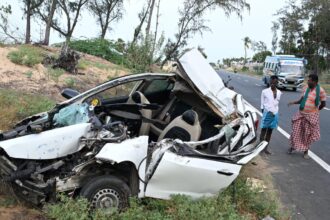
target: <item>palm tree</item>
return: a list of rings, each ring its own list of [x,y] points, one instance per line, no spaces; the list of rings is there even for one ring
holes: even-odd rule
[[[247,59],[247,49],[249,49],[252,42],[252,41],[249,37],[246,37],[243,39],[245,52],[244,63],[245,66]]]

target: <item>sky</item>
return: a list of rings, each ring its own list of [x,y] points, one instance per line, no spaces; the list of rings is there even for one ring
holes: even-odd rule
[[[247,0],[251,7],[250,11],[244,11],[242,20],[233,14],[228,18],[221,9],[217,9],[208,13],[205,17],[208,21],[207,24],[212,31],[203,33],[203,37],[197,34],[189,40],[188,48],[200,46],[204,48],[210,62],[215,62],[224,58],[239,57],[244,57],[244,49],[243,38],[247,36],[256,41],[264,41],[270,50],[271,44],[272,34],[271,30],[272,22],[276,20],[275,13],[281,8],[285,6],[286,0]],[[112,25],[112,31],[107,33],[106,38],[111,39],[123,38],[126,41],[132,41],[134,29],[139,24],[138,14],[146,0],[125,0],[125,12],[122,20]],[[174,39],[174,35],[177,29],[178,17],[178,9],[182,4],[183,0],[162,0],[160,8],[161,12],[159,31],[165,34],[166,38],[170,38]],[[73,35],[74,38],[90,38],[97,37],[100,32],[95,20],[89,12],[86,10],[81,13],[79,21]],[[20,32],[24,33],[25,27],[25,22],[22,9],[23,5],[20,0],[0,0],[0,5],[11,3],[14,12],[10,18],[10,22],[18,27]],[[44,25],[40,25],[40,22],[34,20],[32,24],[32,39],[37,42],[43,35],[43,31]],[[57,32],[52,31],[50,40],[52,44],[63,41]],[[248,57],[253,56],[253,51],[248,49]]]

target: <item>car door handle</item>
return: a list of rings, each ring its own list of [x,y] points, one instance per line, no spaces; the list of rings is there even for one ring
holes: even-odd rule
[[[231,176],[235,173],[224,171],[217,171],[217,173],[223,175],[227,176]]]

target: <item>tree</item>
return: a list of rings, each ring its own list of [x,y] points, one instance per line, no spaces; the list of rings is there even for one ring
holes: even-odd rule
[[[60,10],[59,11],[58,16],[62,17],[63,13],[66,20],[66,27],[64,27],[57,21],[61,19],[60,18],[52,19],[51,23],[51,27],[62,35],[66,38],[66,42],[67,44],[70,40],[72,36],[74,30],[77,24],[80,13],[83,7],[88,1],[89,0],[57,0],[57,4],[58,4]],[[48,21],[47,17],[43,14],[39,13],[43,21],[47,22]]]
[[[277,30],[278,32],[280,25],[279,27],[279,23],[275,22],[273,22],[273,26],[272,26],[271,30],[273,34],[272,41],[272,50],[274,55],[276,55],[276,54],[278,39]]]
[[[280,16],[279,18],[279,22],[281,26],[282,32],[282,37],[279,43],[283,53],[290,54],[295,53],[297,52],[296,43],[297,40],[302,38],[303,27],[302,20],[304,16],[301,12],[301,8],[297,7],[296,0],[289,0],[288,5],[278,11],[276,15]]]
[[[36,11],[41,5],[44,1],[45,0],[23,0],[24,6],[24,12],[26,15],[26,26],[25,39],[25,43],[28,44],[31,42],[31,18],[35,13]]]
[[[202,54],[205,59],[207,59],[208,56],[207,56],[205,52],[205,48],[204,48],[200,46],[197,47],[199,48],[197,48],[200,53]]]
[[[110,23],[114,21],[118,21],[122,18],[123,14],[123,8],[124,10],[123,4],[123,0],[90,0],[89,4],[89,8],[94,16],[96,17],[97,21],[100,26],[101,30],[101,34],[100,35],[101,39],[104,39],[106,34],[107,30],[109,30]]]
[[[1,42],[13,41],[16,44],[20,43],[22,41],[23,37],[17,37],[18,29],[17,27],[14,31],[10,24],[8,18],[8,16],[12,14],[11,6],[9,3],[8,5],[4,5],[0,6],[0,31]]]
[[[151,24],[153,12],[155,5],[155,0],[150,0],[150,5],[149,14],[146,30],[146,35],[147,37],[150,33]]]
[[[249,9],[249,4],[244,0],[185,0],[183,3],[183,7],[179,9],[179,15],[178,30],[175,36],[175,40],[168,39],[168,41],[165,50],[165,58],[162,63],[162,67],[169,59],[175,59],[180,52],[178,51],[187,45],[187,40],[197,33],[202,35],[204,31],[209,31],[210,29],[205,25],[206,19],[205,21],[204,16],[209,10],[213,10],[219,8],[223,9],[226,15],[228,16],[232,13],[236,13],[241,19],[241,14],[244,9]]]
[[[244,60],[244,65],[246,64],[247,60],[247,49],[249,49],[251,45],[252,41],[249,37],[245,37],[243,40],[244,44],[244,49],[245,53]]]
[[[301,6],[297,6],[294,0],[290,0],[285,7],[278,12],[280,25],[282,30],[282,35],[279,44],[283,53],[288,53],[303,57],[308,58],[309,62],[307,67],[315,72],[319,73],[325,69],[330,68],[330,27],[329,23],[330,17],[330,1],[326,0],[302,0]],[[305,23],[309,25],[302,25]],[[307,29],[303,28],[307,26]]]
[[[252,50],[255,51],[260,52],[265,51],[267,50],[267,46],[265,42],[261,41],[255,42],[257,41],[254,41],[250,44],[252,44]]]
[[[257,53],[253,56],[252,60],[255,62],[261,63],[264,62],[267,56],[271,56],[272,54],[272,52],[270,51],[262,51]]]
[[[148,14],[153,0],[148,0],[148,2],[147,6],[143,6],[142,10],[138,15],[140,22],[136,28],[135,27],[133,39],[131,45],[134,45],[137,41],[140,35],[142,28],[143,25],[146,20]]]
[[[50,35],[50,31],[52,26],[53,20],[54,15],[58,5],[58,0],[45,0],[43,5],[42,6],[42,7],[37,8],[37,13],[40,18],[46,23],[45,31],[45,35],[44,39],[42,43],[45,45],[49,45]]]
[[[156,26],[154,36],[152,51],[152,55],[153,57],[155,52],[156,46],[156,44],[158,32],[159,23],[160,11],[160,1],[162,0],[158,0],[158,3],[156,7],[157,7],[156,23]],[[163,40],[164,42],[164,39]]]

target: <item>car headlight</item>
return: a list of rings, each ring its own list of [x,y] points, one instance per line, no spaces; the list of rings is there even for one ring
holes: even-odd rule
[[[285,83],[285,79],[283,78],[279,78],[279,81],[283,83]]]

